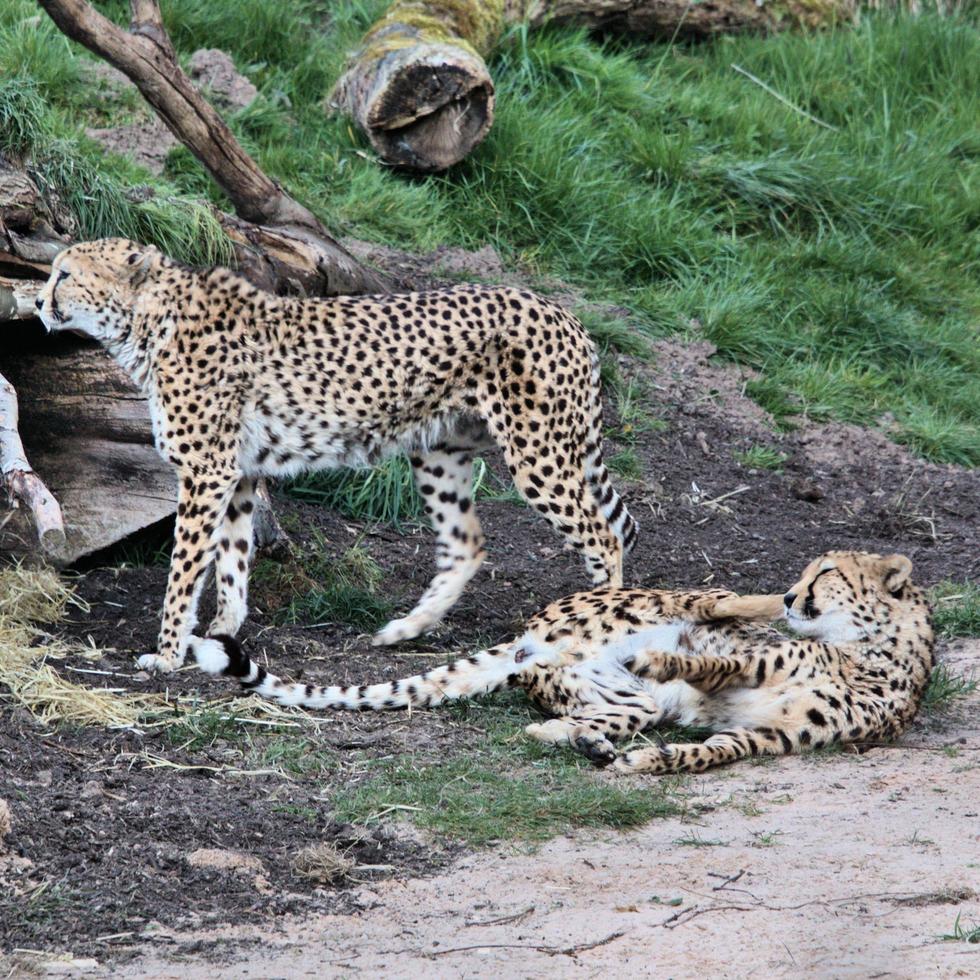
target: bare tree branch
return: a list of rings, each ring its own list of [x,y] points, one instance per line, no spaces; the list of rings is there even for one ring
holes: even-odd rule
[[[16,393],[12,385],[0,374],[0,484],[9,496],[25,506],[32,516],[39,540],[44,550],[57,556],[64,547],[66,541],[63,518],[60,506],[34,471],[27,459],[18,430],[18,407]]]
[[[206,100],[179,66],[156,0],[131,0],[131,29],[127,31],[101,14],[85,0],[38,0],[61,31],[107,61],[130,78],[171,131],[194,154],[230,198],[240,219],[261,227],[261,238],[283,239],[275,258],[257,254],[248,234],[230,235],[247,274],[266,288],[324,294],[386,290],[382,276],[361,265],[327,231],[313,213],[296,201],[275,181],[268,177],[243,149],[218,112]]]

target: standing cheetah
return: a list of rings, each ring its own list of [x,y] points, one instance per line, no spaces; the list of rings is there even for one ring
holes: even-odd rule
[[[568,311],[529,292],[506,287],[470,285],[405,294],[319,299],[284,298],[263,292],[226,268],[200,271],[181,266],[154,249],[116,238],[74,245],[60,253],[36,304],[48,330],[77,330],[101,342],[148,396],[157,449],[178,470],[179,484],[175,540],[157,652],[139,658],[142,668],[170,671],[184,662],[206,570],[216,560],[217,612],[206,633],[235,635],[244,620],[256,482],[262,476],[289,477],[303,470],[373,464],[394,451],[408,451],[423,504],[436,532],[436,575],[412,612],[385,625],[373,641],[384,645],[420,635],[442,619],[484,560],[483,537],[471,499],[471,460],[474,452],[498,444],[518,490],[584,557],[594,583],[621,585],[623,552],[631,548],[638,532],[602,464],[599,370],[595,348],[580,323]]]
[[[718,590],[675,592],[658,590],[604,588],[565,597],[534,616],[517,639],[414,677],[359,687],[323,687],[282,681],[251,661],[232,638],[222,638],[197,651],[202,670],[236,676],[245,688],[288,705],[354,710],[423,707],[448,699],[470,697],[507,687],[521,687],[552,719],[529,725],[526,731],[543,742],[569,744],[599,763],[624,772],[694,772],[749,756],[801,752],[832,744],[898,736],[914,717],[930,677],[933,660],[933,634],[926,595],[910,582],[911,562],[902,555],[881,556],[857,552],[829,552],[809,564],[798,583],[784,596],[741,596]],[[612,741],[670,721],[713,731],[704,743],[654,745],[616,754]],[[802,638],[790,638],[754,620],[780,617]]]

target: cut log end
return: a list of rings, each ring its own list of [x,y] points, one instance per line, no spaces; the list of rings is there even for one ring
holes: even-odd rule
[[[493,123],[494,85],[480,51],[491,46],[503,27],[503,5],[499,2],[477,4],[474,0],[455,0],[451,5],[433,0],[429,3],[396,3],[368,35],[328,100],[329,107],[350,115],[366,135],[380,158],[390,165],[422,172],[441,172],[464,158],[483,140]]]
[[[485,72],[475,73],[463,66],[445,64],[437,68],[417,64],[407,66],[391,79],[378,106],[371,112],[366,132],[378,155],[394,166],[429,172],[444,170],[463,159],[484,139],[493,121],[494,91],[492,81]]]

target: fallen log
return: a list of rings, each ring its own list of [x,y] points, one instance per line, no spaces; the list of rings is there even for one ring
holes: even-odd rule
[[[534,28],[547,24],[573,24],[604,32],[616,32],[653,40],[704,40],[720,34],[766,33],[795,28],[818,28],[853,21],[857,8],[855,0],[709,0],[700,3],[686,0],[506,0],[506,18],[512,22],[525,22]]]
[[[195,155],[233,202],[239,223],[255,226],[253,235],[243,231],[230,236],[243,272],[259,285],[272,291],[318,295],[386,291],[387,284],[381,275],[357,262],[330,234],[315,215],[292,198],[279,183],[268,177],[244,150],[221,117],[182,70],[164,25],[157,0],[130,0],[131,22],[128,32],[101,14],[87,0],[38,0],[61,31],[129,77],[170,130]],[[260,251],[254,240],[278,244],[273,253]],[[299,261],[293,265],[289,257],[297,256]]]
[[[31,324],[4,327],[2,367],[11,391],[19,392],[19,436],[16,416],[12,420],[16,441],[37,478],[61,506],[63,541],[55,554],[45,547],[48,556],[58,564],[71,563],[174,514],[177,482],[172,469],[156,452],[146,402],[129,379],[99,346],[71,337],[52,339]],[[31,525],[20,512],[0,513],[0,551],[23,555],[33,550]],[[13,458],[0,442],[0,458],[6,471]],[[32,511],[39,533],[43,527],[37,513]]]
[[[366,135],[380,158],[390,165],[426,172],[442,171],[462,159],[485,137],[493,121],[494,86],[483,57],[498,40],[504,24],[502,0],[395,0],[384,17],[369,30],[360,47],[351,55],[347,69],[328,98],[329,107],[350,115]]]

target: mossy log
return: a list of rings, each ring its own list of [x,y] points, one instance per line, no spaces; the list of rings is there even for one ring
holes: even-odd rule
[[[856,0],[706,0],[692,3],[687,0],[505,0],[507,21],[525,21],[533,27],[549,23],[573,23],[599,31],[618,32],[654,40],[703,40],[720,34],[763,33],[799,27],[816,28],[851,21],[856,13]]]
[[[366,35],[360,48],[352,54],[347,69],[328,99],[329,106],[350,115],[363,130],[381,159],[392,165],[424,172],[442,171],[462,159],[483,140],[493,121],[494,86],[483,57],[498,40],[504,24],[504,0],[397,0]]]

